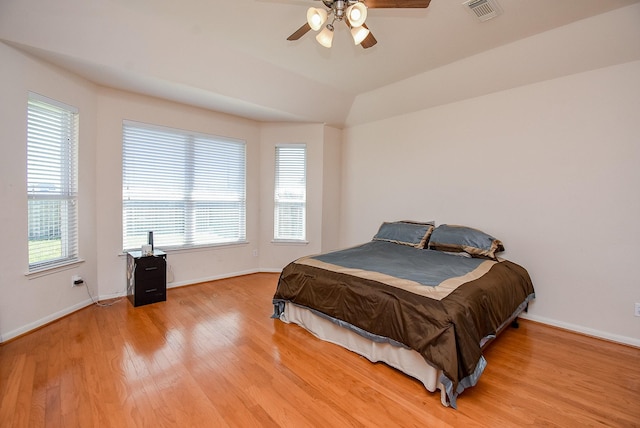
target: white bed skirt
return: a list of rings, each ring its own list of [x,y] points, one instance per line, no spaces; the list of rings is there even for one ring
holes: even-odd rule
[[[304,328],[321,340],[336,344],[367,358],[373,362],[383,362],[420,381],[431,392],[435,392],[438,388],[441,392],[441,401],[443,405],[448,406],[444,385],[439,382],[441,371],[428,364],[420,354],[413,350],[385,343],[379,343],[366,338],[349,329],[340,326],[324,318],[301,306],[286,302],[284,310],[280,316],[280,320],[287,323],[294,323]]]

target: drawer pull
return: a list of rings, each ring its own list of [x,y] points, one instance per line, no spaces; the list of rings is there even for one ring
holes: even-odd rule
[[[145,267],[146,272],[147,271],[156,270],[159,268],[156,266],[152,266],[154,267]]]
[[[153,288],[155,289],[150,289],[144,291],[147,293],[156,292],[157,290],[157,288]]]

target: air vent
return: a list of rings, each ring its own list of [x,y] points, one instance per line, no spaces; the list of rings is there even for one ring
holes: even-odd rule
[[[503,12],[498,4],[495,0],[469,0],[462,3],[467,8],[473,16],[477,17],[481,22],[494,18]]]

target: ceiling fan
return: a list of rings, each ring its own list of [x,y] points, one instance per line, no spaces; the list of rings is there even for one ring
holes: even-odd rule
[[[367,15],[367,8],[427,8],[432,0],[365,0],[344,0],[316,0],[322,2],[325,8],[310,7],[307,12],[307,22],[286,39],[290,41],[297,40],[311,30],[317,31],[323,29],[317,34],[316,39],[323,47],[331,48],[335,21],[344,22],[350,30],[355,44],[359,44],[365,49],[374,46],[377,41],[365,23]],[[332,21],[324,25],[330,17]]]

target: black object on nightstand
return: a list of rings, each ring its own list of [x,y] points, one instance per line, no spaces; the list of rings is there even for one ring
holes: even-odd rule
[[[166,301],[166,253],[159,250],[154,250],[153,255],[143,256],[141,251],[132,251],[127,253],[127,296],[134,307],[159,302]]]

